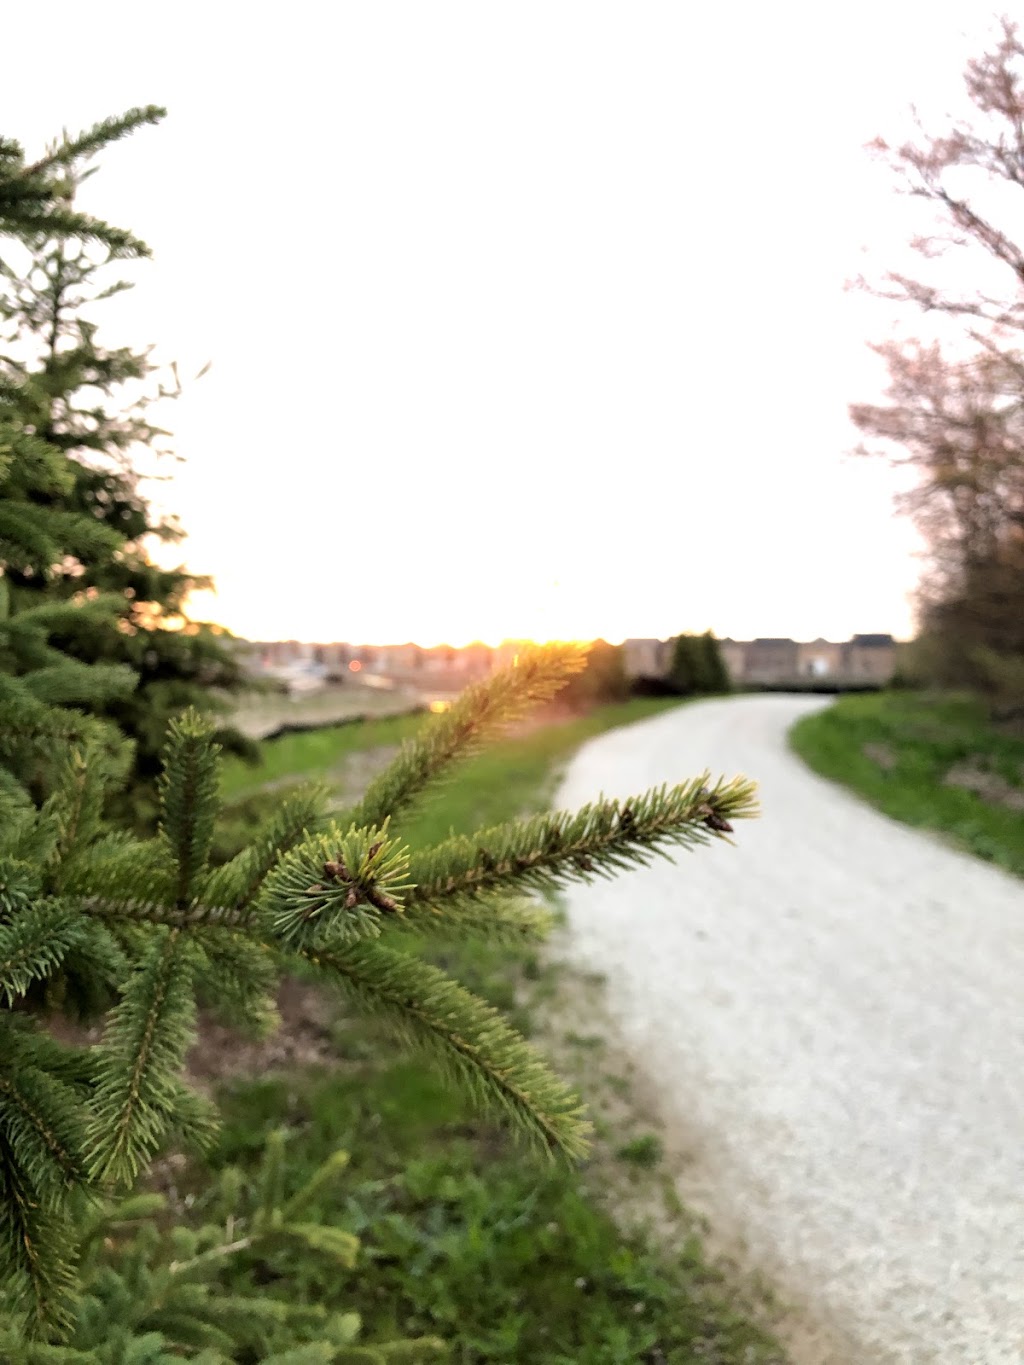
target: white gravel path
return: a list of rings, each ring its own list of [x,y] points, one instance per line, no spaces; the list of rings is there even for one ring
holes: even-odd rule
[[[798,717],[827,703],[819,699],[775,695],[703,702],[597,738],[576,754],[555,801],[571,809],[599,795],[624,796],[701,772],[748,775],[760,784],[761,820],[737,823],[736,849],[720,844],[569,894],[569,954],[579,966],[604,972],[621,1042],[655,1084],[663,1117],[701,1155],[711,1217],[740,1230],[752,1264],[771,1267],[783,1289],[802,1294],[858,1341],[857,1365],[1020,1365],[1024,1360],[1024,884],[929,837],[896,824],[810,772],[786,749],[786,731]]]

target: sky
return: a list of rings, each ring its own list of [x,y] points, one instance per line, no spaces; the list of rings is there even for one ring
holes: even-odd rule
[[[867,0],[855,6],[520,0],[514,3],[374,3],[146,6],[113,2],[94,12],[56,0],[43,23],[30,5],[4,16],[7,54],[46,48],[46,80],[36,60],[8,62],[0,100],[4,130],[34,153],[55,135],[140,103],[167,105],[166,121],[105,152],[81,204],[144,237],[155,257],[132,271],[138,287],[103,306],[101,337],[178,361],[185,392],[163,415],[181,460],[152,491],[157,505],[178,514],[189,538],[165,558],[215,577],[217,593],[195,596],[192,612],[251,638],[466,644],[471,639],[663,636],[711,627],[721,636],[846,637],[861,630],[910,635],[920,542],[891,504],[900,480],[884,464],[855,459],[846,405],[878,397],[883,373],[867,345],[900,325],[892,307],[843,290],[848,277],[901,263],[910,212],[863,144],[905,130],[910,102],[939,113],[959,100],[965,59],[984,50],[993,15],[970,0]]]

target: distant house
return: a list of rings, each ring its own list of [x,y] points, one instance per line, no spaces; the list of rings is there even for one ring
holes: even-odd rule
[[[721,657],[731,682],[738,682],[743,675],[748,644],[728,638],[719,641],[719,648]]]
[[[622,647],[626,673],[630,678],[662,679],[671,671],[673,641],[650,638],[634,638],[624,640]]]
[[[891,635],[883,634],[854,635],[850,641],[843,643],[829,641],[821,638],[806,643],[780,637],[756,639],[748,642],[728,640],[721,642],[722,655],[732,681],[738,685],[806,685],[815,681],[830,681],[839,685],[866,684],[885,685],[895,673],[897,646]]]
[[[892,636],[887,634],[861,634],[853,636],[850,642],[843,647],[843,671],[852,680],[861,680],[882,683],[888,682],[894,673],[896,665],[896,645]]]
[[[819,637],[816,641],[797,644],[797,664],[798,676],[802,679],[824,679],[838,676],[843,670],[843,645],[825,640]]]
[[[799,649],[795,640],[784,638],[765,637],[755,639],[746,647],[743,680],[747,682],[764,683],[795,679],[799,676]]]

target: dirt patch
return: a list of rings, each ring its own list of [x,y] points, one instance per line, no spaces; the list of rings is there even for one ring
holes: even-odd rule
[[[277,992],[278,1026],[271,1036],[255,1040],[224,1024],[205,1008],[199,1011],[197,1041],[187,1055],[183,1076],[190,1084],[207,1094],[223,1081],[233,1078],[263,1077],[274,1072],[311,1066],[339,1064],[335,1040],[340,1011],[339,1001],[323,986],[284,976]],[[103,1023],[82,1025],[59,1015],[47,1020],[47,1031],[62,1043],[78,1047],[94,1046],[102,1039]]]
[[[339,1014],[339,1005],[323,987],[285,976],[279,988],[277,1002],[281,1024],[267,1039],[252,1039],[221,1023],[205,1011],[201,1015],[197,1041],[187,1056],[185,1074],[188,1082],[205,1093],[210,1093],[225,1080],[260,1077],[280,1072],[319,1066],[336,1067],[339,1063],[333,1030]]]
[[[983,767],[977,760],[967,760],[950,767],[943,780],[944,785],[956,787],[972,792],[988,804],[1000,805],[1012,810],[1024,811],[1024,789],[1009,782],[999,774]]]
[[[863,756],[867,758],[885,771],[890,771],[896,766],[898,759],[894,751],[888,746],[882,743],[871,742],[864,745],[862,749]]]

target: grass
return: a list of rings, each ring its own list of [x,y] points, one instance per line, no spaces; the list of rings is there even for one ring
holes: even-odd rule
[[[547,808],[566,763],[582,743],[604,731],[654,716],[680,704],[677,698],[640,698],[598,709],[585,716],[537,729],[529,734],[499,742],[460,767],[456,776],[427,800],[414,819],[401,825],[403,834],[414,844],[434,842],[454,833],[471,833],[475,830]]]
[[[964,849],[1024,877],[1024,812],[990,797],[944,782],[954,765],[965,765],[992,776],[994,788],[1024,789],[1024,740],[998,732],[989,722],[981,705],[967,697],[926,693],[892,692],[842,698],[832,707],[801,719],[790,733],[792,747],[817,773],[846,785],[888,815],[910,825],[939,832]]]
[[[285,781],[324,780],[351,755],[371,747],[396,745],[416,734],[423,722],[423,716],[415,715],[359,721],[285,735],[261,744],[262,762],[258,767],[249,766],[237,758],[228,757],[223,764],[221,790],[224,801],[230,803],[252,795],[260,789]]]
[[[353,1154],[346,1176],[310,1213],[360,1236],[364,1248],[357,1269],[323,1279],[321,1262],[297,1260],[289,1269],[288,1292],[338,1310],[360,1312],[367,1341],[425,1334],[437,1334],[451,1342],[451,1361],[464,1365],[632,1365],[636,1362],[751,1364],[777,1359],[764,1336],[732,1302],[728,1286],[707,1264],[695,1239],[689,1237],[670,1255],[656,1255],[642,1235],[623,1235],[586,1194],[579,1176],[527,1161],[495,1132],[469,1119],[462,1104],[418,1065],[374,1059],[346,1073],[256,1081],[236,1089],[225,1102],[225,1127],[216,1160],[255,1166],[268,1136],[286,1114],[291,1130],[285,1194],[291,1194],[338,1145]],[[243,1262],[232,1273],[238,1286],[260,1266]]]
[[[238,1163],[254,1172],[270,1130],[284,1123],[290,1130],[286,1178],[290,1189],[298,1188],[325,1157],[341,1146],[353,1155],[345,1180],[324,1195],[319,1213],[363,1239],[358,1268],[323,1280],[322,1265],[297,1255],[279,1292],[361,1314],[367,1342],[431,1332],[450,1341],[452,1365],[777,1365],[783,1358],[737,1290],[706,1260],[689,1218],[681,1215],[670,1251],[641,1232],[623,1233],[587,1184],[586,1172],[546,1165],[517,1149],[504,1132],[478,1119],[465,1098],[448,1090],[432,1070],[409,1060],[373,1024],[339,1015],[331,1030],[337,1065],[233,1082],[220,1092],[225,1127],[212,1164]],[[415,844],[519,816],[547,806],[564,763],[583,741],[601,731],[660,713],[678,701],[643,698],[509,739],[471,760],[401,830]],[[454,943],[430,954],[530,1033],[545,999],[559,992],[559,972],[532,950]],[[294,778],[330,771],[339,757],[335,742],[372,748],[394,743],[413,728],[405,722],[377,721],[356,727],[283,738],[267,745],[267,767],[259,777]],[[658,1139],[616,1131],[610,1138],[638,1179],[657,1179]],[[224,1272],[228,1279],[266,1275],[265,1265],[243,1263]],[[570,1041],[591,1056],[600,1040],[581,1034]],[[231,789],[245,797],[240,771],[231,775]]]
[[[660,1139],[655,1134],[642,1134],[622,1145],[616,1153],[617,1159],[642,1167],[648,1168],[656,1166],[662,1158],[663,1151]]]

